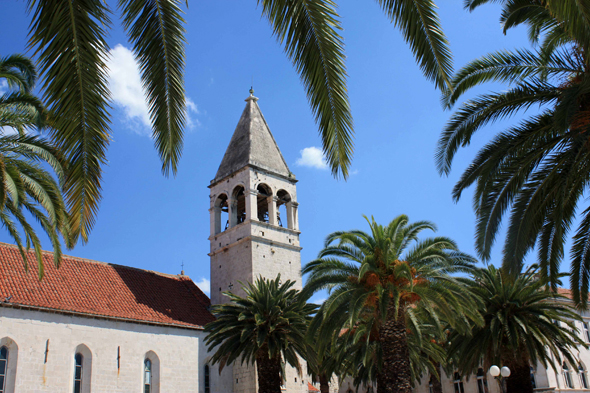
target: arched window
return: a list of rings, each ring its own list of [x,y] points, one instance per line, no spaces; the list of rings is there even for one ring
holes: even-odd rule
[[[485,373],[483,369],[484,368],[478,368],[476,376],[477,383],[478,393],[487,393],[488,389],[487,388],[487,381]]]
[[[530,369],[530,373],[531,383],[534,390],[537,387],[536,384],[535,370],[531,365]]]
[[[2,346],[1,348],[0,346],[0,393],[2,393],[6,392],[6,387],[8,367],[8,356],[9,352],[7,347],[6,346]]]
[[[573,388],[573,382],[571,376],[571,372],[566,362],[564,362],[562,368],[563,366],[563,374],[565,385],[568,388]]]
[[[143,368],[143,393],[160,393],[160,362],[159,358],[154,351],[148,351],[144,357]]]
[[[294,229],[292,218],[292,212],[291,197],[287,191],[283,190],[279,190],[277,193],[277,225],[291,229]]]
[[[464,387],[461,375],[457,372],[456,373],[455,371],[453,380],[454,388],[455,393],[465,393]]]
[[[246,209],[245,194],[245,190],[243,186],[237,186],[232,193],[230,227],[241,224],[245,221],[246,217]]]
[[[92,354],[89,348],[85,344],[80,344],[75,348],[73,359],[73,393],[90,393],[92,370]]]
[[[272,223],[270,215],[272,200],[272,193],[271,188],[264,184],[259,184],[257,187],[257,219],[262,222]]]
[[[0,393],[13,393],[17,390],[15,388],[16,376],[16,369],[18,362],[18,347],[15,341],[8,337],[0,338]]]
[[[229,220],[228,197],[224,194],[220,194],[216,199],[214,206],[214,221],[215,223],[214,234],[220,233],[228,229],[229,225]]]
[[[578,370],[580,381],[581,388],[588,389],[588,383],[586,371],[584,366],[581,362],[579,363],[578,364]]]
[[[205,393],[210,393],[210,370],[209,365],[205,365],[204,370],[204,385]]]

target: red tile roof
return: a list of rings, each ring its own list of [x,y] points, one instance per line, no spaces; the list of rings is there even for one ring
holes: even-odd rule
[[[215,319],[208,310],[211,301],[194,283],[188,276],[178,275],[170,275],[124,266],[99,262],[75,257],[63,256],[60,268],[54,268],[52,252],[43,252],[45,275],[42,281],[38,280],[36,261],[33,252],[29,252],[29,271],[25,271],[24,264],[17,247],[9,244],[0,243],[0,306],[40,308],[50,311],[85,314],[90,316],[129,320],[143,323],[171,325],[198,328]],[[4,300],[11,296],[9,301]]]
[[[319,392],[320,390],[316,388],[310,383],[308,381],[308,392]]]

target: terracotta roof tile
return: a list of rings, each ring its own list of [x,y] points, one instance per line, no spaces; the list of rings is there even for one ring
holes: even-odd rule
[[[208,310],[210,300],[194,283],[188,276],[176,276],[124,266],[99,262],[75,257],[63,256],[60,268],[56,269],[53,263],[53,256],[51,252],[43,252],[45,275],[42,281],[38,281],[36,261],[33,252],[29,252],[29,272],[25,271],[23,262],[17,247],[9,244],[0,243],[0,305],[36,307],[58,311],[88,314],[97,317],[131,319],[139,322],[200,327],[215,319]],[[3,300],[12,297],[8,303]]]
[[[316,388],[310,383],[308,381],[308,392],[319,392],[320,390]]]

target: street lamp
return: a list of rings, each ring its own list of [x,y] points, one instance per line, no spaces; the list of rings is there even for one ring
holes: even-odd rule
[[[494,378],[498,380],[502,393],[506,393],[504,383],[504,378],[506,378],[510,376],[511,372],[509,368],[505,366],[500,369],[498,366],[494,365],[490,367],[489,372]]]

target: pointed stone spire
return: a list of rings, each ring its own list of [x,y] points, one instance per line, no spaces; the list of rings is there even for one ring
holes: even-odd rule
[[[258,98],[253,95],[254,91],[250,88],[250,95],[246,100],[246,106],[235,130],[218,170],[213,183],[226,177],[248,165],[254,166],[282,176],[289,176],[290,172],[288,167],[257,103]]]

